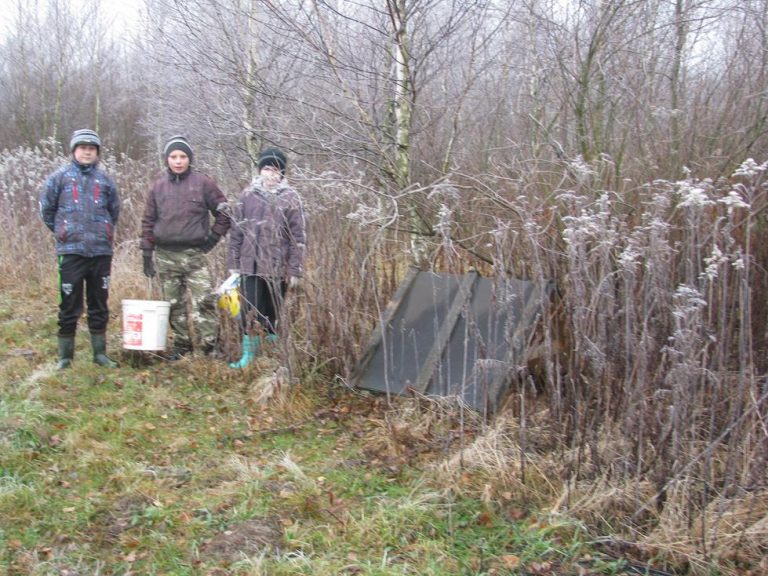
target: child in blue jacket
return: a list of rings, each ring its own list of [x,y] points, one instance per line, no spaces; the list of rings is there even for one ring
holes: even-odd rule
[[[58,349],[59,355],[58,369],[69,368],[73,362],[77,323],[82,314],[84,296],[87,306],[87,323],[90,333],[94,362],[104,367],[115,367],[116,363],[106,355],[106,330],[109,317],[108,299],[114,234],[120,211],[120,201],[115,183],[107,173],[98,166],[101,144],[98,134],[91,129],[80,129],[73,133],[70,140],[71,161],[51,174],[46,181],[40,197],[40,212],[44,224],[54,233],[59,275]]]

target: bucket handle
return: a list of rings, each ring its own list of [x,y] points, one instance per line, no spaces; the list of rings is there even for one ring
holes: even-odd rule
[[[147,278],[148,300],[152,300],[154,295],[155,289],[154,284],[152,278]],[[159,289],[158,287],[158,291],[159,293]]]

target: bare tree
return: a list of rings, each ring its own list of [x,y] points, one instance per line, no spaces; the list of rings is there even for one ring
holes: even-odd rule
[[[5,145],[33,145],[46,138],[64,141],[73,128],[87,126],[100,130],[113,148],[122,151],[132,148],[139,152],[144,150],[135,139],[133,125],[120,127],[124,120],[134,117],[140,107],[131,95],[135,93],[133,82],[140,80],[130,67],[134,61],[124,45],[119,45],[111,38],[98,0],[91,0],[74,11],[65,0],[31,4],[17,0],[14,4],[14,25],[0,46],[3,56],[3,81],[0,85],[0,108],[7,120],[0,129],[0,136]]]

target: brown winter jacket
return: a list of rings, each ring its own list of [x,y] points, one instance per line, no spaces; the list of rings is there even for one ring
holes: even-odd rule
[[[243,191],[233,211],[233,225],[230,237],[228,260],[228,268],[245,274],[286,279],[292,276],[299,277],[303,276],[303,266],[305,253],[306,235],[303,205],[299,194],[283,180],[275,191],[267,192],[261,186],[260,178]]]
[[[143,251],[150,251],[157,247],[172,250],[180,250],[204,245],[210,231],[224,237],[230,226],[230,219],[226,212],[227,200],[213,179],[202,173],[190,169],[182,175],[177,175],[169,171],[154,182],[146,198],[145,210],[142,219],[142,234],[141,247]],[[210,221],[211,215],[215,218],[212,227]]]

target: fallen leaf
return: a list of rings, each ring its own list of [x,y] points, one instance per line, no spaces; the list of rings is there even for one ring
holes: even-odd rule
[[[502,562],[507,569],[513,569],[517,568],[520,563],[520,556],[509,554],[511,555],[505,555],[500,558]]]
[[[552,567],[552,563],[547,561],[548,562],[535,562],[531,563],[530,568],[533,573],[538,574],[546,574],[551,572]]]
[[[490,514],[486,510],[478,516],[477,523],[482,526],[489,528],[493,526],[493,520]]]

